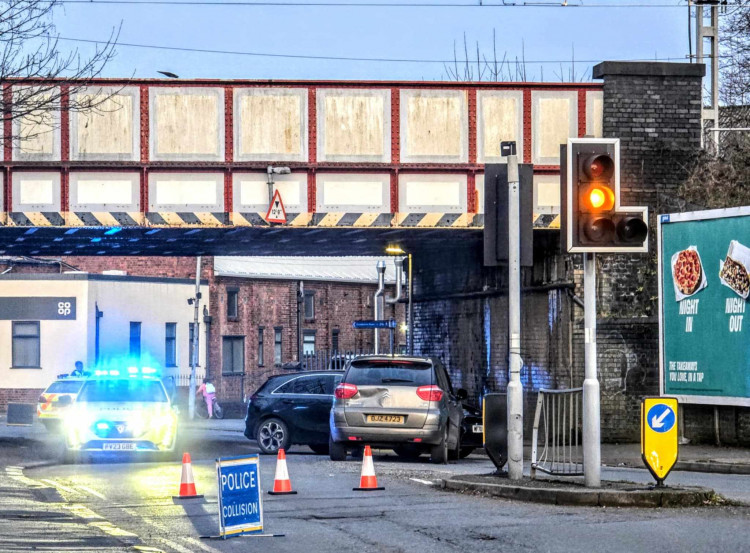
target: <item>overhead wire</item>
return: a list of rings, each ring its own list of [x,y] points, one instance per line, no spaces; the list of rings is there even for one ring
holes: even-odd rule
[[[287,1],[262,0],[254,1],[239,0],[235,1],[227,0],[49,0],[50,3],[78,5],[100,5],[104,4],[119,5],[166,5],[189,6],[246,7],[335,7],[354,8],[361,7],[384,8],[419,8],[423,7],[436,8],[551,8],[606,9],[636,8],[657,9],[685,8],[689,5],[684,2],[670,4],[664,3],[657,4],[649,3],[622,3],[612,4],[553,2],[514,2],[492,3],[478,2],[474,3],[438,2],[340,2],[314,1],[308,2],[291,0]],[[746,6],[741,3],[724,4],[724,6],[741,8]]]
[[[453,63],[455,59],[399,58],[366,57],[346,56],[336,56],[305,54],[288,54],[268,52],[228,50],[183,47],[162,45],[155,45],[120,42],[112,43],[108,41],[67,37],[59,36],[57,40],[73,42],[96,44],[111,44],[116,47],[126,47],[199,53],[261,57],[316,60],[395,63],[423,63],[438,64]],[[678,57],[661,57],[634,59],[611,59],[608,61],[684,61],[686,56]],[[566,63],[570,61],[566,59],[546,60],[533,60],[524,59],[524,64],[551,64]],[[574,60],[581,63],[599,63],[602,59],[592,59],[590,60]],[[703,56],[707,58],[712,56]]]

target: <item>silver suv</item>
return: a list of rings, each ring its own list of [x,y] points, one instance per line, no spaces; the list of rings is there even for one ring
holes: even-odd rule
[[[461,402],[467,395],[465,390],[459,389],[454,393],[447,370],[438,359],[384,355],[359,356],[349,362],[341,383],[336,387],[331,411],[329,453],[332,461],[345,460],[348,450],[359,451],[364,445],[391,448],[400,456],[414,459],[428,450],[434,463],[446,463],[449,457],[457,458],[460,447],[460,435],[463,413]]]

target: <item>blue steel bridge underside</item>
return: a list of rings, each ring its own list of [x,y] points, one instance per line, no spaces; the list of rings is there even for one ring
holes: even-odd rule
[[[54,256],[73,255],[100,256],[185,256],[208,255],[301,256],[383,255],[386,245],[397,244],[410,252],[448,246],[455,247],[459,242],[469,248],[480,247],[482,240],[482,228],[378,228],[269,226],[265,227],[99,227],[30,227],[0,226],[0,255]]]

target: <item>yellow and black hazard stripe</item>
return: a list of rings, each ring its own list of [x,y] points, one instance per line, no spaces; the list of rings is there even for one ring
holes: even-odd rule
[[[534,219],[533,228],[540,229],[560,229],[560,214],[534,214]]]
[[[146,213],[132,212],[0,212],[0,226],[33,227],[200,227],[272,227],[265,219],[265,214],[256,212],[152,212]],[[484,225],[484,215],[472,213],[366,213],[332,212],[328,213],[291,213],[287,215],[287,222],[282,226],[295,227],[358,228],[426,228],[481,229]],[[560,214],[534,214],[533,225],[534,229],[560,229]]]

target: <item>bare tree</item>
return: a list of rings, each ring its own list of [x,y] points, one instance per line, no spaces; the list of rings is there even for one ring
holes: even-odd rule
[[[520,58],[508,59],[507,52],[503,53],[502,58],[498,60],[496,33],[493,28],[491,59],[482,53],[478,41],[476,41],[476,54],[470,56],[468,42],[465,32],[463,38],[463,58],[459,57],[455,40],[453,46],[453,63],[444,64],[444,75],[448,75],[448,80],[469,82],[473,81],[504,82],[520,82],[537,81],[544,82],[544,63],[539,63],[539,77],[528,72],[528,67],[534,64],[527,62],[525,55],[525,44],[522,40]],[[572,46],[570,68],[566,73],[563,68],[563,62],[560,63],[560,72],[551,71],[559,82],[582,82],[591,76],[591,68],[587,67],[577,72],[575,61],[575,50]]]
[[[729,8],[721,14],[720,49],[720,65],[721,76],[720,99],[724,105],[747,105],[750,101],[750,0],[739,0],[736,4]]]
[[[9,138],[15,141],[30,140],[39,133],[46,132],[56,124],[55,114],[62,110],[73,111],[90,111],[98,109],[112,95],[104,94],[75,94],[89,86],[113,57],[119,29],[113,29],[107,42],[96,47],[93,53],[88,56],[81,56],[78,50],[65,51],[61,49],[53,20],[54,12],[60,5],[58,0],[5,0],[0,3],[0,82],[3,92],[3,102],[2,121],[20,120],[23,125],[14,125]]]

